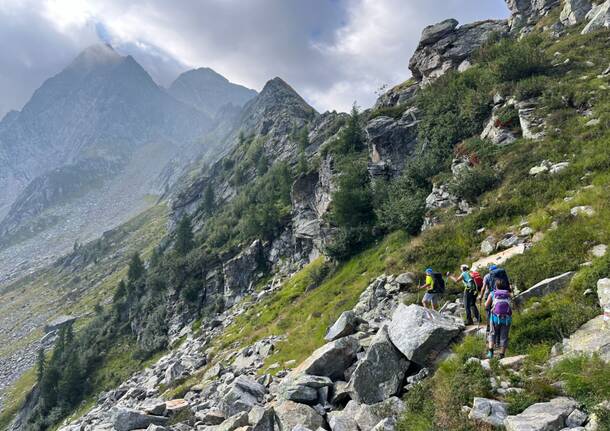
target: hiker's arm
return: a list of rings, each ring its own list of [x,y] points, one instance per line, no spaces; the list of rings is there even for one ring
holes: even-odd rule
[[[463,277],[462,273],[458,278],[456,278],[450,274],[452,273],[447,272],[449,273],[446,274],[448,278],[450,278],[453,282],[457,283],[461,281],[462,281]]]
[[[492,295],[489,295],[487,299],[485,304],[486,308],[490,307],[492,302]]]
[[[485,286],[481,289],[481,292],[478,297],[478,300],[481,301],[483,297],[487,294],[488,290],[488,288],[489,287]]]

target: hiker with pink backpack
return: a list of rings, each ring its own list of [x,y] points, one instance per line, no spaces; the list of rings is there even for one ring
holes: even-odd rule
[[[489,322],[488,349],[487,356],[490,360],[494,355],[494,349],[499,346],[500,349],[499,357],[504,358],[508,345],[510,328],[512,323],[512,310],[511,303],[512,293],[510,285],[504,278],[497,278],[493,280],[493,289],[489,294],[486,301],[486,309],[490,309]]]

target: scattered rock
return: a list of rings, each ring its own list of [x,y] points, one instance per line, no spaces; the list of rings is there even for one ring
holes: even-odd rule
[[[564,429],[566,419],[576,408],[578,404],[575,400],[563,397],[560,397],[544,403],[538,403],[531,406],[518,415],[512,416],[508,416],[505,420],[506,431],[552,431]]]
[[[135,409],[119,408],[113,415],[113,425],[116,431],[130,431],[136,429],[142,429],[146,428],[151,424],[163,426],[168,422],[168,418],[163,416],[149,415]]]
[[[499,362],[502,367],[509,368],[515,370],[520,369],[527,357],[527,355],[517,355],[519,356],[506,357],[499,360]]]
[[[581,410],[577,409],[576,409],[567,417],[566,422],[566,426],[569,428],[574,428],[582,426],[586,421],[588,417],[586,413]]]
[[[508,416],[506,403],[495,400],[483,398],[474,398],[473,406],[468,415],[469,419],[479,423],[482,423],[490,425],[494,427],[502,427],[505,419]]]
[[[304,404],[300,404],[290,401],[283,401],[276,405],[274,408],[276,414],[282,430],[291,430],[298,425],[304,426],[315,431],[319,427],[324,428],[324,420],[322,416],[311,407]]]
[[[595,214],[595,210],[590,206],[578,206],[571,208],[570,213],[570,214],[575,217],[581,215],[588,216],[592,216]]]
[[[355,333],[358,325],[361,321],[356,315],[353,311],[349,310],[342,313],[337,321],[329,328],[328,332],[325,337],[325,341],[333,341],[338,339]]]
[[[590,252],[593,257],[597,257],[597,258],[605,256],[607,252],[608,246],[605,244],[598,244],[592,248]]]
[[[488,236],[481,244],[480,249],[483,254],[488,256],[496,250],[496,246],[497,244],[496,240],[494,236]]]
[[[221,408],[226,417],[230,417],[242,412],[247,412],[255,405],[262,402],[266,393],[266,388],[262,385],[252,380],[245,376],[239,376],[231,383],[229,391],[224,396],[221,404]]]

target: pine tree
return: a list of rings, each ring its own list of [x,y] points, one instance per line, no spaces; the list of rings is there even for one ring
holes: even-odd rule
[[[211,184],[208,184],[205,189],[203,195],[203,200],[202,205],[203,209],[207,214],[211,214],[215,208],[215,194]]]
[[[38,351],[37,362],[37,367],[36,365],[37,373],[37,381],[40,385],[41,384],[45,373],[46,363],[44,351],[41,347]]]
[[[193,235],[190,216],[184,215],[179,224],[177,228],[176,237],[175,250],[179,255],[184,256],[193,249],[194,245]]]
[[[132,257],[129,265],[128,272],[128,279],[130,282],[134,282],[140,279],[144,275],[145,269],[143,264],[138,253],[135,253]]]
[[[342,133],[340,140],[340,152],[343,154],[347,154],[360,151],[364,146],[364,132],[362,126],[361,127],[360,114],[357,105],[354,103],[345,128]]]

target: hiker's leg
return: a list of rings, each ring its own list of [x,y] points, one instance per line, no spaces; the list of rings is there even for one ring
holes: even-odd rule
[[[476,303],[476,295],[475,295],[471,293],[470,295],[471,297],[471,302],[474,314],[474,318],[476,319],[477,323],[479,323],[481,322],[481,318],[479,310]]]
[[[510,324],[504,324],[506,325],[502,325],[501,332],[501,337],[500,342],[501,348],[501,352],[502,358],[505,354],[508,346],[510,327]]]
[[[466,323],[467,325],[472,324],[471,308],[470,299],[468,292],[464,292],[463,297],[464,306],[466,314]]]
[[[436,294],[431,294],[431,302],[430,300],[432,310],[434,310],[436,311],[438,303],[438,295]]]

